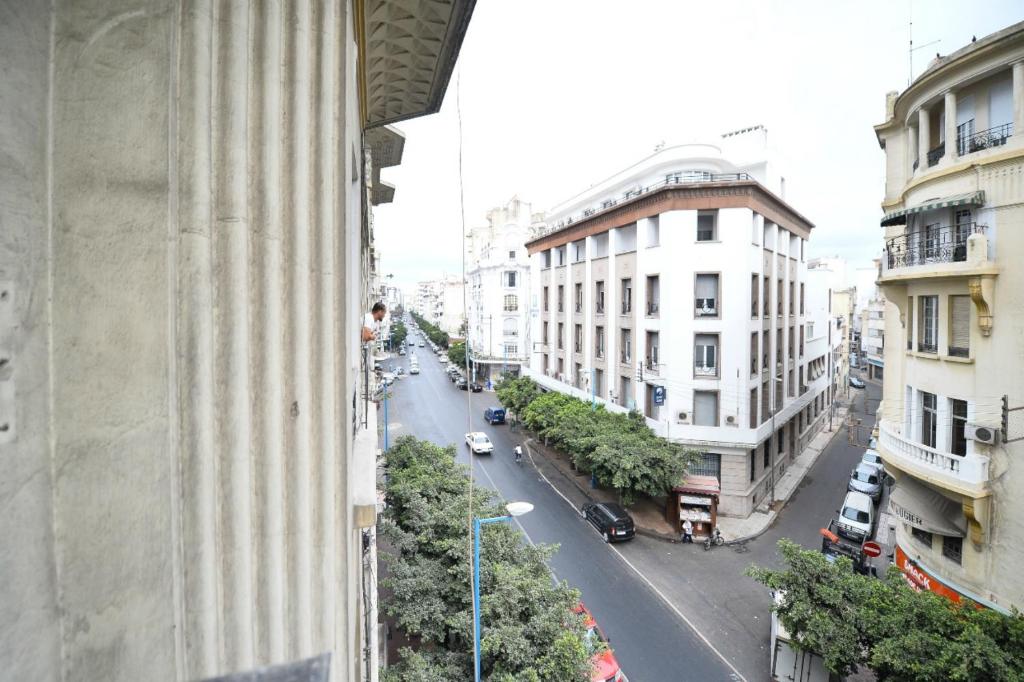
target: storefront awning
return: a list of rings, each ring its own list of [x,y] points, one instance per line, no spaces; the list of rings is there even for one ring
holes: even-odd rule
[[[720,486],[717,476],[701,475],[689,475],[682,483],[674,488],[674,492],[685,493],[700,495],[712,495],[716,496],[720,494]]]
[[[903,477],[892,490],[889,499],[889,511],[902,521],[927,532],[948,536],[965,537],[963,509],[950,499],[928,487],[907,477]]]
[[[880,224],[884,226],[906,223],[906,215],[938,209],[962,205],[984,205],[984,191],[975,191],[931,200],[920,205],[891,212],[885,215]]]

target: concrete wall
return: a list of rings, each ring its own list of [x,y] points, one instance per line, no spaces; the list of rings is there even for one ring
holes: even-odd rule
[[[129,680],[192,679],[332,650],[334,679],[356,679],[358,672],[359,537],[350,514],[354,486],[348,477],[353,429],[352,397],[355,387],[365,245],[361,239],[361,139],[355,106],[354,45],[348,4],[163,3],[94,1],[53,3],[0,2],[0,58],[10,79],[0,89],[4,110],[15,113],[0,129],[4,159],[0,277],[11,305],[0,316],[0,353],[11,352],[10,375],[0,375],[3,415],[14,405],[14,431],[5,437],[0,550],[0,666],[6,679]]]

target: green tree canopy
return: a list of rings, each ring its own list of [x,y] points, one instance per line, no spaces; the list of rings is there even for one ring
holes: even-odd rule
[[[409,311],[419,327],[433,343],[443,348],[448,348],[450,340],[448,334],[432,323],[430,322],[414,311]]]
[[[871,668],[881,680],[896,682],[929,682],[935,680],[954,680],[965,682],[1024,680],[1024,618],[1017,612],[1009,616],[965,602],[957,604],[929,591],[914,592],[897,569],[892,569],[884,581],[854,573],[850,560],[842,557],[832,564],[819,552],[805,550],[785,538],[778,545],[786,568],[775,570],[752,566],[746,573],[783,596],[776,610],[784,626],[794,635],[793,646],[822,655],[827,669],[839,675],[851,674],[859,665]]]
[[[466,367],[466,346],[464,342],[456,342],[449,347],[447,353],[448,360],[459,367]]]

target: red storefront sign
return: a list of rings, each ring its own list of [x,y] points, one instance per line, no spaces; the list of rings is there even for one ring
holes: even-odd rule
[[[933,576],[922,569],[918,564],[908,557],[901,547],[897,544],[895,555],[896,566],[900,569],[910,586],[916,590],[928,590],[945,597],[954,602],[960,602],[961,594],[943,583]]]

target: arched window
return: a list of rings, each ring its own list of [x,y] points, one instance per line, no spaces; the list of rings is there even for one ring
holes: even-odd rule
[[[509,294],[504,297],[504,312],[518,312],[518,297],[513,294]]]
[[[516,318],[506,318],[503,322],[503,334],[506,336],[518,336],[518,322]]]

